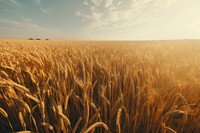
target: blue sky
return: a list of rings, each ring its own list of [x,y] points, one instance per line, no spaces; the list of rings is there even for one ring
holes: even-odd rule
[[[147,40],[151,39],[155,40],[160,39],[200,39],[200,0],[0,0],[0,38],[21,39],[26,39],[30,37],[43,39],[47,38],[51,39],[74,40]]]

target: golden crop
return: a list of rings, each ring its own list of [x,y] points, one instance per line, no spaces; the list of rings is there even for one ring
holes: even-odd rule
[[[18,41],[0,40],[0,132],[19,132],[23,133],[36,132],[58,132],[71,133],[80,132],[84,133],[101,132],[136,133],[177,133],[197,133],[200,129],[200,41],[166,41],[132,42],[122,42],[68,41]]]

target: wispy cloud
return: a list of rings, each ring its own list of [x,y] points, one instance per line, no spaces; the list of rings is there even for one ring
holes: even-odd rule
[[[30,37],[37,38],[49,38],[50,36],[49,34],[50,32],[48,28],[44,28],[34,23],[29,20],[26,20],[30,22],[26,22],[25,20],[21,21],[12,20],[8,19],[0,19],[0,30],[4,32],[2,32],[0,33],[0,37],[6,38],[15,37],[13,38],[19,37],[25,39]],[[3,34],[1,33],[7,33],[7,36]]]
[[[116,4],[121,5],[122,3],[122,1],[118,1],[118,3]]]
[[[48,13],[49,11],[49,10],[42,8],[39,9],[44,13]]]
[[[108,29],[118,28],[140,23],[146,20],[145,14],[145,10],[150,8],[154,10],[160,8],[166,8],[170,6],[172,4],[178,0],[128,0],[124,1],[120,0],[86,0],[83,2],[83,6],[88,6],[89,10],[85,8],[81,8],[83,9],[76,11],[76,15],[82,19],[83,25],[85,22],[85,29],[89,32]]]
[[[10,2],[16,5],[21,6],[21,3],[16,0],[9,0]]]
[[[18,35],[25,39],[30,37],[37,38],[46,39],[44,38],[55,39],[55,36],[58,39],[63,39],[67,37],[68,36],[65,31],[62,31],[62,29],[60,29],[52,27],[47,27],[49,26],[44,27],[34,23],[31,18],[22,18],[22,21],[11,20],[9,19],[4,19],[0,18],[0,30],[5,32],[0,32],[0,37],[5,37],[7,36],[2,33],[7,32],[9,32],[10,33],[8,37],[12,36],[12,33],[14,37],[18,36]]]
[[[106,0],[105,3],[106,1],[105,6],[105,8],[107,8],[111,6],[114,0]]]
[[[4,0],[0,1],[1,2],[11,7],[13,7],[17,8],[22,7],[22,5],[19,1],[15,0]]]
[[[32,22],[32,18],[26,17],[22,17],[23,22],[27,23],[31,23]]]
[[[89,4],[87,0],[85,0],[83,3],[84,5],[89,6]]]
[[[45,4],[43,4],[41,0],[34,0],[32,1],[38,5],[38,9],[43,13],[45,13],[45,14],[50,12],[50,10],[46,8]]]
[[[91,0],[91,3],[95,4],[93,5],[96,6],[100,6],[101,4],[104,0]]]
[[[179,0],[164,0],[166,1],[160,0],[156,0],[154,3],[154,7],[162,8],[166,8],[170,7],[173,3],[177,2]]]
[[[2,9],[7,12],[11,12],[11,10],[9,8],[5,7]]]
[[[41,5],[42,4],[41,0],[33,0],[36,4]]]
[[[26,18],[22,19],[25,21],[19,21],[7,19],[0,19],[0,25],[4,26],[5,28],[16,29],[22,29],[20,30],[29,29],[41,30],[45,29],[43,28],[38,25],[31,22]]]

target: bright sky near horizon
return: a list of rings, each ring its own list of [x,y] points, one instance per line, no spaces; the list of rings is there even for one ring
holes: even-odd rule
[[[149,40],[172,39],[200,39],[200,0],[0,0],[0,38],[20,39],[37,38],[46,39],[79,40]]]

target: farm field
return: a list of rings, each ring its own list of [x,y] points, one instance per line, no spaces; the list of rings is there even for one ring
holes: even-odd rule
[[[0,132],[37,132],[54,133],[58,132],[71,133],[104,133],[177,133],[198,133],[200,130],[200,41],[196,40],[162,41],[67,41],[5,40],[0,40]]]

